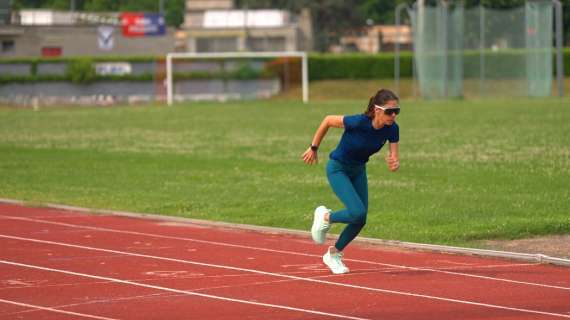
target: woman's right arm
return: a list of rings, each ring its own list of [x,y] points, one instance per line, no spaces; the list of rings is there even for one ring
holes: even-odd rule
[[[344,126],[343,120],[345,116],[335,115],[329,115],[324,118],[316,132],[314,136],[310,147],[303,153],[302,157],[304,162],[308,164],[314,164],[318,163],[317,151],[314,147],[318,148],[327,132],[330,127],[339,128],[343,128]]]

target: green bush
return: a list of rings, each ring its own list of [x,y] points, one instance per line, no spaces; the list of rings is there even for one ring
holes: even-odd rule
[[[0,59],[0,63],[29,63],[32,67],[32,75],[24,77],[20,76],[0,76],[0,82],[4,83],[12,81],[26,82],[39,81],[71,81],[75,83],[88,83],[92,81],[106,80],[145,81],[154,79],[155,74],[114,76],[97,76],[93,66],[95,62],[111,62],[115,61],[136,62],[155,62],[165,60],[162,56],[152,57],[148,56],[120,57],[74,57],[52,58],[6,58]],[[310,80],[338,79],[394,79],[394,53],[366,54],[352,53],[350,54],[310,54],[309,59],[309,74]],[[487,67],[486,71],[489,78],[501,76],[520,76],[521,71],[514,66],[514,62],[526,59],[520,50],[508,50],[497,52],[486,52],[485,57]],[[259,72],[245,65],[236,71],[217,74],[191,73],[174,74],[176,79],[207,79],[221,76],[225,79],[247,79],[272,76],[279,73],[276,67]],[[37,65],[43,62],[64,62],[68,64],[67,72],[65,77],[57,76],[36,76]],[[479,51],[463,51],[464,73],[467,78],[478,77],[480,65]],[[405,51],[400,53],[400,78],[410,78],[413,74],[413,52]],[[570,49],[566,48],[564,52],[564,76],[570,76]],[[553,53],[553,66],[556,66],[556,53]],[[556,73],[555,67],[552,72]]]
[[[310,80],[337,79],[389,79],[394,78],[394,64],[395,60],[393,54],[312,54],[309,59],[309,72]],[[507,50],[498,52],[485,52],[486,73],[488,78],[505,77],[512,77],[525,76],[520,74],[523,70],[516,67],[526,60],[523,50]],[[466,78],[479,77],[480,55],[478,51],[463,51],[464,71]],[[413,56],[412,52],[401,52],[400,57],[400,78],[412,78]],[[564,75],[570,77],[570,49],[563,49]],[[554,51],[553,56],[554,73],[556,73],[556,54]]]
[[[527,56],[523,50],[507,50],[498,52],[486,51],[483,54],[485,70],[485,77],[489,79],[510,78],[525,77],[525,69],[521,69],[519,66],[527,64],[526,63]],[[479,78],[481,73],[481,56],[479,51],[466,51],[463,56],[464,68],[464,78]]]
[[[310,80],[335,79],[385,79],[394,77],[394,54],[315,54],[310,56],[309,61],[309,72]],[[403,52],[400,56],[400,77],[412,77],[412,55],[408,52]]]
[[[97,77],[93,62],[91,59],[85,58],[81,58],[68,62],[67,71],[66,73],[71,82],[76,83],[89,83],[94,81]]]
[[[260,74],[260,72],[254,69],[250,64],[246,63],[241,63],[238,68],[238,69],[233,72],[233,73],[237,79],[244,80],[254,79],[259,78]]]

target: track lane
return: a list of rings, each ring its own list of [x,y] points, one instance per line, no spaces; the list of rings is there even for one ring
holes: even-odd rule
[[[459,300],[452,298],[441,299],[433,296],[424,296],[424,293],[417,293],[418,289],[413,286],[416,290],[411,292],[407,291],[395,291],[391,289],[378,288],[367,286],[360,286],[353,281],[353,277],[361,275],[357,273],[352,274],[340,277],[336,277],[334,282],[320,280],[316,283],[330,285],[337,285],[342,284],[343,288],[355,288],[359,290],[373,291],[374,292],[383,294],[390,293],[390,294],[403,295],[408,297],[430,299],[439,302],[453,302],[461,304],[466,304],[488,308],[497,309],[495,304],[486,305],[475,303],[469,301]],[[86,249],[100,253],[102,251],[106,254],[104,255],[99,254],[93,257],[93,259],[103,259],[112,260],[111,262],[119,263],[119,265],[114,267],[109,267],[109,269],[115,271],[124,269],[128,266],[139,265],[142,263],[137,264],[121,262],[121,261],[115,258],[109,258],[109,253],[118,254],[122,253],[115,250],[103,249],[99,249],[91,247],[80,248],[79,253],[62,252],[61,246],[67,250],[71,245],[72,249],[76,249],[77,245],[72,245],[61,243],[53,243],[61,248],[56,249],[60,255],[73,257],[78,263],[73,262],[73,266],[82,269],[94,263],[93,260],[89,261],[82,256],[87,253],[80,249]],[[65,266],[69,264],[69,259],[61,259],[57,257],[53,258],[53,254],[50,254],[49,249],[42,248],[39,250],[36,248],[37,242],[32,242],[31,250],[43,252],[50,257],[50,262],[56,266],[61,265]],[[172,258],[167,258],[156,256],[151,256],[147,254],[134,254],[138,257],[141,257],[153,259],[157,259],[161,261],[175,262],[177,263],[182,262],[194,266],[198,265],[196,263],[189,260],[176,259],[176,261]],[[305,288],[296,288],[294,282],[292,286],[290,282],[285,289],[291,292],[304,292]],[[284,275],[274,274],[275,276],[286,277],[290,279],[307,281],[309,280],[302,277],[288,276]],[[522,308],[525,310],[517,310],[526,313],[532,313],[539,314],[540,310],[530,310]],[[275,282],[269,282],[271,288],[268,288],[269,291],[277,289],[280,293],[281,289],[275,287]],[[324,289],[314,288],[309,288],[309,291],[318,292],[322,292]],[[516,306],[510,307],[501,305],[499,309],[505,310],[509,308],[521,308]],[[406,305],[408,302],[395,300],[393,303]],[[25,250],[26,245],[21,244],[17,246],[21,250]],[[334,288],[325,289],[325,291],[337,291],[342,292],[342,290],[338,290]],[[369,285],[370,279],[365,277],[364,285]],[[432,305],[428,305],[422,310],[427,310],[435,307]],[[227,266],[222,268],[234,270],[237,267]],[[342,279],[349,279],[349,275],[351,281],[349,281],[344,285]],[[22,237],[22,241],[30,244],[30,240],[26,240]],[[258,291],[252,293],[262,292],[264,296],[266,291],[265,290]],[[42,261],[45,260],[42,256],[37,258]],[[45,244],[46,241],[39,240],[41,244]],[[92,240],[94,236],[91,236],[86,239]],[[29,259],[28,255],[24,254],[25,259]],[[390,300],[383,296],[383,300]],[[230,286],[229,289],[234,289],[234,286]],[[8,247],[16,247],[13,244]],[[197,263],[199,265],[203,265],[203,263]],[[340,301],[343,302],[342,295]],[[132,274],[132,272],[127,272],[128,274]],[[48,245],[52,245],[52,243],[48,243]],[[295,287],[295,291],[291,289]],[[461,312],[465,313],[465,309]],[[115,242],[114,247],[117,246]],[[299,298],[300,297],[296,297],[295,300]],[[315,303],[314,300],[311,305]],[[346,291],[342,294],[345,295]]]
[[[317,268],[320,263],[318,259],[319,253],[302,254],[299,246],[315,251],[319,248],[298,237],[291,237],[294,241],[283,240],[266,242],[267,235],[256,232],[230,232],[224,229],[207,230],[203,227],[171,225],[156,221],[109,217],[63,215],[42,213],[42,219],[64,220],[78,225],[97,224],[102,228],[109,227],[109,223],[118,220],[111,228],[126,232],[132,230],[149,229],[143,232],[136,231],[136,234],[112,232],[102,230],[82,229],[74,226],[54,224],[44,224],[32,221],[15,224],[10,230],[34,235],[42,239],[64,241],[72,238],[74,243],[85,245],[104,245],[104,247],[128,249],[143,254],[159,254],[169,257],[179,257],[196,259],[213,263],[225,262],[245,268],[265,268],[267,272],[278,273],[316,271],[314,275],[309,272],[306,276],[326,276]],[[457,279],[452,287],[440,286],[443,281],[450,281],[446,277],[442,279],[428,277],[432,271],[393,267],[385,263],[373,265],[378,271],[371,267],[370,260],[365,263],[351,262],[351,267],[355,272],[345,277],[333,277],[335,282],[347,281],[347,285],[367,286],[373,289],[375,284],[380,283],[389,290],[402,290],[411,289],[413,293],[418,291],[415,286],[419,285],[421,290],[434,290],[427,293],[438,293],[449,294],[454,286],[466,292],[465,287],[474,285]],[[514,264],[509,261],[494,260],[490,261],[472,257],[462,257],[421,253],[412,252],[405,254],[406,260],[416,262],[417,257],[423,257],[422,263],[433,263],[438,265],[431,268],[452,268],[487,274],[501,272],[507,273],[509,268],[490,269],[482,267],[491,262],[497,265]],[[358,246],[351,252],[351,256],[370,254],[383,258],[401,253],[392,251],[372,250],[364,246]],[[223,239],[231,244],[238,243],[239,247],[232,247],[229,254],[220,249],[221,245],[207,242],[213,237],[218,239],[218,233],[224,233]],[[508,287],[489,288],[488,282],[482,290],[475,287],[475,291],[490,295],[490,290],[510,294],[513,289]],[[520,273],[526,276],[537,274],[539,270],[532,270],[552,266],[531,266],[524,264]],[[394,305],[384,306],[383,314],[390,314],[391,308],[400,312],[410,312],[404,308],[399,309],[397,299]],[[257,250],[247,247],[250,242],[258,245],[272,245],[270,250]],[[192,237],[199,237],[200,241],[187,241],[171,238],[188,236],[189,230]],[[301,254],[282,254],[286,250],[294,250],[296,245]],[[557,285],[566,285],[564,278],[555,280]],[[160,233],[159,237],[146,234],[145,232]],[[559,271],[564,275],[563,268],[552,268]],[[278,238],[282,235],[272,235],[268,238]],[[409,282],[413,283],[410,289],[406,286]],[[104,225],[98,218],[105,218]],[[277,244],[285,243],[285,249]],[[560,313],[566,311],[562,305]],[[267,254],[270,258],[260,258]],[[558,303],[556,297],[552,303]],[[453,291],[451,296],[458,296]],[[460,277],[452,274],[447,276]],[[261,237],[257,242],[253,240]],[[484,282],[488,280],[478,279]],[[568,298],[563,295],[562,299]]]
[[[251,232],[240,230],[229,230],[221,228],[209,228],[192,224],[185,224],[110,216],[96,216],[84,214],[71,215],[66,211],[50,209],[24,208],[32,215],[53,221],[39,220],[34,218],[16,217],[16,218],[44,223],[48,225],[68,225],[73,228],[85,228],[103,230],[119,234],[132,234],[150,238],[160,238],[177,240],[196,243],[205,243],[222,247],[247,249],[255,251],[265,251],[292,255],[311,256],[318,259],[326,247],[319,247],[312,244],[306,237],[284,234],[273,234],[263,233],[263,237],[259,237],[259,232]],[[570,288],[570,279],[562,280],[567,269],[549,266],[548,272],[534,272],[531,267],[523,272],[510,273],[514,278],[493,277],[493,273],[508,274],[501,271],[478,269],[487,265],[513,265],[513,263],[505,260],[497,259],[482,259],[478,257],[428,253],[416,251],[396,249],[376,246],[352,246],[347,250],[349,254],[345,261],[354,261],[370,264],[369,268],[400,268],[404,270],[427,271],[454,275],[485,278],[496,281],[518,281],[530,284],[549,285]],[[551,278],[556,278],[555,282],[549,283]],[[538,266],[539,270],[544,268],[543,264]],[[470,268],[475,269],[473,273],[469,272]],[[563,275],[551,277],[556,273]],[[227,242],[215,241],[220,239]],[[0,218],[3,213],[0,209]],[[108,227],[114,225],[115,229]],[[77,230],[69,232],[81,232]],[[302,246],[303,250],[298,249]]]
[[[265,317],[279,319],[330,319],[334,318],[345,319],[361,319],[356,317],[338,316],[328,313],[322,313],[315,310],[298,310],[277,305],[273,306],[254,302],[243,303],[235,299],[221,297],[164,287],[133,281],[99,276],[12,262],[1,260],[0,266],[17,267],[17,272],[27,274],[34,273],[44,277],[49,277],[55,281],[68,281],[87,279],[97,280],[97,282],[74,286],[71,290],[67,289],[63,295],[56,287],[46,286],[40,289],[22,288],[18,290],[13,290],[12,294],[19,294],[19,296],[11,299],[27,299],[40,300],[45,304],[49,304],[59,308],[78,310],[95,310],[100,313],[110,313],[121,319],[183,319],[194,318],[199,319],[211,317],[222,319],[241,319],[249,317]],[[35,314],[36,309],[6,314],[7,319],[23,316],[27,319],[43,319]]]
[[[261,275],[259,279],[249,279],[245,282],[241,279],[235,284],[236,279],[224,282],[222,287],[209,282],[198,283],[194,280],[188,283],[182,279],[154,279],[151,285],[178,290],[195,290],[202,285],[207,286],[201,288],[199,292],[206,292],[220,296],[256,301],[271,302],[278,301],[281,305],[285,304],[297,307],[301,304],[307,308],[321,310],[328,307],[327,313],[332,313],[329,309],[338,310],[340,314],[346,314],[346,310],[351,310],[350,316],[361,317],[359,313],[372,314],[376,317],[386,312],[401,313],[407,308],[397,296],[388,296],[381,299],[373,295],[366,294],[362,295],[359,288],[330,289],[327,284],[275,279]],[[56,248],[60,255],[80,258],[80,264],[64,262],[60,259],[51,260],[41,256],[30,258],[27,254],[19,259],[26,259],[29,265],[40,263],[44,265],[49,264],[51,269],[57,269],[67,265],[67,270],[85,270],[89,265],[96,266],[105,261],[106,269],[86,269],[96,273],[98,277],[103,277],[107,274],[113,275],[115,279],[126,276],[135,277],[140,276],[145,271],[147,266],[137,257],[126,257],[122,260],[105,256],[94,256],[90,264],[84,264],[85,252],[74,248]],[[434,306],[432,301],[418,301],[416,305],[421,306],[422,314]],[[22,243],[19,248],[47,252],[43,246],[29,245]],[[459,305],[446,306],[446,310],[463,311]],[[423,319],[420,314],[407,312],[411,319]],[[163,262],[160,267],[171,270],[173,266]],[[199,269],[194,268],[192,272],[208,271],[209,268]],[[322,299],[316,299],[315,293],[322,293]],[[200,312],[202,304],[192,306]],[[346,299],[347,295],[357,299]],[[143,283],[148,284],[148,279]]]

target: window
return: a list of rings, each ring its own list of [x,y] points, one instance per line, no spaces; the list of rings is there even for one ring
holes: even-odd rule
[[[197,38],[197,52],[234,52],[238,50],[237,43],[237,38],[233,37],[214,37],[210,38]]]
[[[4,53],[13,52],[15,47],[15,43],[14,40],[2,40],[1,45],[1,52]]]
[[[286,45],[286,41],[285,37],[249,37],[248,40],[248,46],[251,51],[285,51]]]

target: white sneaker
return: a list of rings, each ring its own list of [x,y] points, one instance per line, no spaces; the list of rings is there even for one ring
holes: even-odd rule
[[[343,254],[342,252],[334,253],[336,254],[331,254],[331,249],[334,247],[329,247],[329,248],[323,257],[323,262],[329,267],[333,274],[341,274],[348,273],[349,269],[345,266],[342,260]]]
[[[325,214],[331,211],[324,206],[320,206],[315,209],[314,214],[314,219],[313,224],[311,230],[312,238],[316,243],[321,244],[325,243],[326,238],[326,234],[330,228],[330,224],[325,221]]]

